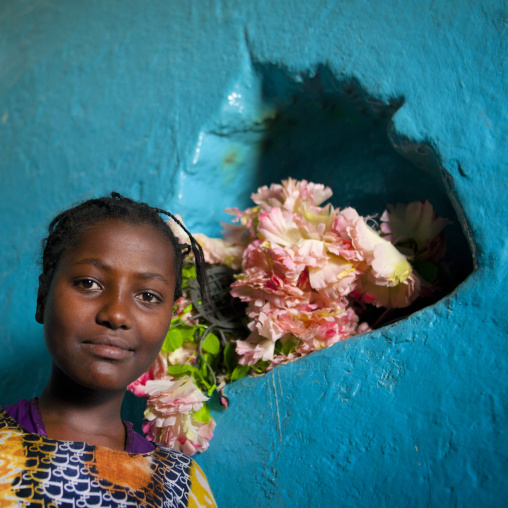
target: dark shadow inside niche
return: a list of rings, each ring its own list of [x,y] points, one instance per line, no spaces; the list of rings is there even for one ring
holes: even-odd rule
[[[418,300],[411,308],[391,311],[383,315],[379,309],[373,309],[368,319],[371,325],[380,326],[399,319],[442,298],[460,284],[473,270],[472,252],[448,192],[453,185],[431,148],[425,144],[411,143],[394,133],[391,122],[393,116],[403,103],[403,99],[394,99],[385,104],[368,97],[356,82],[340,83],[327,68],[321,65],[313,75],[295,77],[278,66],[257,64],[256,70],[262,82],[263,100],[272,106],[275,112],[273,118],[266,126],[265,135],[260,147],[256,186],[268,185],[290,177],[325,184],[333,189],[332,204],[337,207],[353,206],[363,216],[381,215],[387,204],[406,203],[418,200],[429,200],[438,214],[451,220],[454,225],[444,228],[448,244],[446,257],[440,268],[440,290],[431,298]]]

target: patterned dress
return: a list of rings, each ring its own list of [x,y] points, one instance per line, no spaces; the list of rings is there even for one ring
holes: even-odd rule
[[[0,411],[0,507],[169,507],[217,507],[205,476],[197,464],[184,454],[158,445],[151,453],[134,454],[79,442],[58,441],[27,432],[1,408]]]

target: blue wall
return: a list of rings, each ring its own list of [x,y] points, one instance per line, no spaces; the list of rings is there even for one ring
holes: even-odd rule
[[[460,222],[465,237],[451,234],[458,275],[466,273],[472,252],[476,270],[452,295],[400,323],[348,341],[257,378],[245,379],[230,386],[231,409],[216,412],[217,432],[208,452],[200,457],[221,506],[501,506],[508,495],[507,397],[508,359],[506,304],[508,253],[506,218],[507,60],[508,7],[501,1],[286,1],[233,2],[225,0],[151,1],[5,0],[0,3],[0,217],[2,221],[0,283],[2,344],[0,393],[2,405],[41,392],[50,366],[40,327],[34,320],[37,270],[34,266],[44,229],[55,212],[80,199],[115,190],[180,213],[193,230],[216,234],[224,206],[244,205],[255,186],[289,174],[333,184],[335,205],[353,204],[366,213],[380,210],[384,203],[401,199],[435,197],[437,209]]]

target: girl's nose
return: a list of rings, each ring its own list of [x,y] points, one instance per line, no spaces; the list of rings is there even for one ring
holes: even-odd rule
[[[118,294],[109,294],[105,293],[96,317],[97,323],[112,329],[128,329],[132,327],[132,319],[127,298]]]

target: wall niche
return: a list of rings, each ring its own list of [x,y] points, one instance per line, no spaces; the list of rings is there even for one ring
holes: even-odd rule
[[[473,270],[472,250],[459,220],[460,210],[452,195],[453,182],[428,144],[412,142],[394,130],[392,119],[404,102],[404,98],[394,98],[385,103],[368,96],[356,80],[337,80],[327,66],[323,65],[308,73],[294,73],[272,64],[249,63],[224,102],[219,113],[200,134],[190,165],[181,170],[182,205],[193,202],[184,189],[193,189],[192,193],[206,195],[209,214],[188,224],[192,229],[218,236],[220,230],[219,221],[230,219],[220,212],[227,207],[251,207],[250,194],[260,186],[279,182],[286,178],[304,179],[330,186],[334,193],[330,201],[336,207],[352,206],[365,216],[379,217],[387,205],[429,199],[438,214],[451,220],[454,224],[444,228],[448,244],[446,257],[440,268],[440,290],[431,298],[421,299],[411,308],[392,311],[386,316],[374,308],[367,321],[376,327],[391,323],[437,301],[455,289]]]

